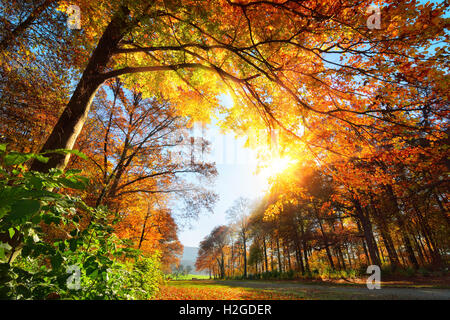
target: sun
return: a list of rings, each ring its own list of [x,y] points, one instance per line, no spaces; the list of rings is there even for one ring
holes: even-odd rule
[[[267,161],[265,163],[260,170],[258,174],[258,176],[259,176],[267,182],[272,178],[273,178],[281,174],[286,171],[289,167],[295,163],[296,161],[291,158],[287,156],[282,157],[276,156],[274,157],[273,157]]]
[[[268,166],[268,170],[271,175],[271,176],[275,176],[285,171],[293,162],[292,158],[286,157],[276,157],[272,159],[271,159]]]

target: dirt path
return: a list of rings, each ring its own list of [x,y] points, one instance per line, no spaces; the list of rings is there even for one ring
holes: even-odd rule
[[[209,281],[213,284],[218,284],[231,287],[252,288],[257,289],[278,291],[279,292],[288,292],[303,293],[307,296],[320,298],[341,299],[403,299],[450,300],[450,289],[420,288],[402,288],[382,287],[378,290],[370,290],[365,287],[350,286],[323,284],[314,284],[295,282],[246,281],[236,281],[226,280],[224,281]]]

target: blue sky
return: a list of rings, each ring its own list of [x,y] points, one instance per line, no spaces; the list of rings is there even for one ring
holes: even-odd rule
[[[184,246],[194,247],[198,247],[200,241],[211,232],[212,229],[216,226],[227,223],[225,212],[232,204],[234,200],[241,196],[247,197],[252,199],[256,199],[263,193],[265,182],[261,175],[257,175],[253,174],[254,170],[254,166],[246,165],[238,165],[224,164],[217,166],[218,174],[215,190],[220,198],[216,205],[214,214],[205,214],[200,216],[198,220],[193,222],[191,229],[187,229],[183,231],[179,232],[179,239]]]
[[[234,200],[241,196],[252,199],[256,199],[262,196],[267,187],[267,177],[264,171],[256,175],[256,158],[253,152],[247,148],[243,148],[246,139],[242,138],[236,139],[233,132],[225,133],[221,133],[220,129],[216,123],[211,123],[204,134],[211,143],[212,151],[210,156],[216,164],[218,175],[215,181],[214,191],[219,195],[219,200],[217,203],[213,214],[202,214],[197,221],[192,221],[191,228],[186,227],[179,231],[179,239],[184,246],[194,247],[198,247],[200,241],[211,232],[212,229],[216,226],[227,223],[225,212],[232,204]],[[227,108],[232,103],[232,99],[226,95],[220,97],[221,103]]]

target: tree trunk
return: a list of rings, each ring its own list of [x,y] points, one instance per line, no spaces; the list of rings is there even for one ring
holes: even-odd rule
[[[405,246],[408,255],[408,259],[411,264],[415,269],[419,269],[419,265],[415,256],[412,245],[406,231],[406,225],[403,217],[398,207],[397,199],[394,193],[391,185],[386,185],[386,189],[388,197],[392,205],[393,210],[397,219],[397,223],[399,227],[401,236]]]
[[[437,194],[437,193],[434,193],[434,195],[436,202],[438,205],[440,209],[440,212],[443,218],[446,222],[449,227],[450,225],[450,217],[448,212],[444,207],[441,200],[440,200],[438,195]],[[437,188],[436,187],[436,192],[437,192]]]
[[[327,236],[324,230],[323,225],[319,216],[318,210],[317,209],[315,205],[314,206],[314,210],[319,226],[321,231],[324,244],[328,260],[332,269],[335,270],[335,267],[330,250],[330,249]]]
[[[300,270],[299,271],[303,274],[305,274],[305,269],[303,261],[303,257],[299,243],[299,240],[297,240],[296,245],[296,252],[297,264]]]
[[[244,269],[244,278],[247,278],[247,257],[246,240],[247,240],[245,234],[244,234],[242,238],[243,240],[243,253]]]
[[[138,249],[141,249],[142,244],[144,240],[146,225],[151,212],[150,211],[150,202],[148,205],[147,212],[145,217],[144,222],[142,229],[141,235],[139,240]]]
[[[268,270],[268,264],[267,249],[265,235],[263,238],[264,257],[265,261],[265,272],[269,271]]]
[[[360,203],[358,199],[354,198],[353,201],[356,211],[356,215],[361,223],[362,229],[366,242],[369,253],[370,259],[372,264],[376,265],[381,266],[379,258],[377,254],[377,246],[375,241],[373,235],[372,227],[370,223],[369,217],[366,216],[363,211]]]
[[[41,152],[58,149],[72,149],[88,115],[91,103],[100,85],[104,82],[105,78],[102,74],[106,69],[114,52],[118,47],[119,42],[123,39],[130,26],[128,19],[129,11],[128,7],[122,6],[114,16],[104,32],[86,67],[80,80],[70,100],[41,150]],[[51,153],[49,161],[45,163],[34,161],[30,169],[45,172],[52,168],[64,169],[69,159],[69,154],[65,155],[57,153]]]
[[[305,269],[304,267],[302,254],[300,246],[300,242],[301,240],[299,236],[298,229],[300,223],[298,219],[296,219],[297,223],[297,225],[294,225],[295,240],[294,241],[295,245],[295,249],[296,253],[297,264],[300,268],[301,273],[303,274],[305,273]]]
[[[302,220],[300,223],[300,228],[302,241],[302,245],[304,254],[305,264],[305,270],[306,272],[310,272],[310,269],[308,257],[308,251],[307,242],[305,238],[304,225]]]
[[[276,241],[277,249],[278,266],[278,268],[280,273],[283,272],[282,264],[281,260],[281,256],[279,240],[279,236],[277,235]]]
[[[338,244],[336,248],[338,255],[339,259],[340,258],[343,271],[344,270],[346,270],[346,267],[343,253],[339,244]]]
[[[283,252],[287,255],[288,267],[289,271],[293,270],[292,269],[291,260],[289,249],[289,245],[285,246]]]
[[[271,271],[273,271],[274,267],[274,260],[273,256],[274,248],[273,241],[272,237],[270,243],[271,253],[270,257],[271,263]]]
[[[379,210],[377,208],[371,198],[371,207],[375,217],[385,246],[388,253],[389,260],[394,269],[400,266],[399,258],[394,245],[386,223],[386,218],[384,214]]]
[[[368,252],[366,243],[365,238],[365,236],[364,235],[361,239],[362,241],[362,245],[363,251],[365,255],[367,263],[368,264],[370,264],[370,258]],[[356,219],[356,223],[358,228],[359,233],[365,234],[361,226],[360,220],[358,219]]]
[[[419,228],[427,241],[431,256],[433,265],[438,268],[442,265],[442,258],[439,252],[436,242],[434,238],[430,227],[426,219],[422,214],[418,207],[414,201],[412,201],[411,205],[418,218],[419,224]],[[421,254],[420,250],[420,246],[418,246],[418,251],[419,255]],[[415,238],[416,245],[418,244]],[[420,232],[419,235],[420,237]]]

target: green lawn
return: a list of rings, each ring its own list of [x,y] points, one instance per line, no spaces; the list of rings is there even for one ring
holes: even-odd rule
[[[210,278],[209,275],[200,275],[189,274],[185,275],[179,275],[177,276],[171,275],[169,276],[173,279],[171,280],[192,280],[193,278],[196,279],[208,279]]]

